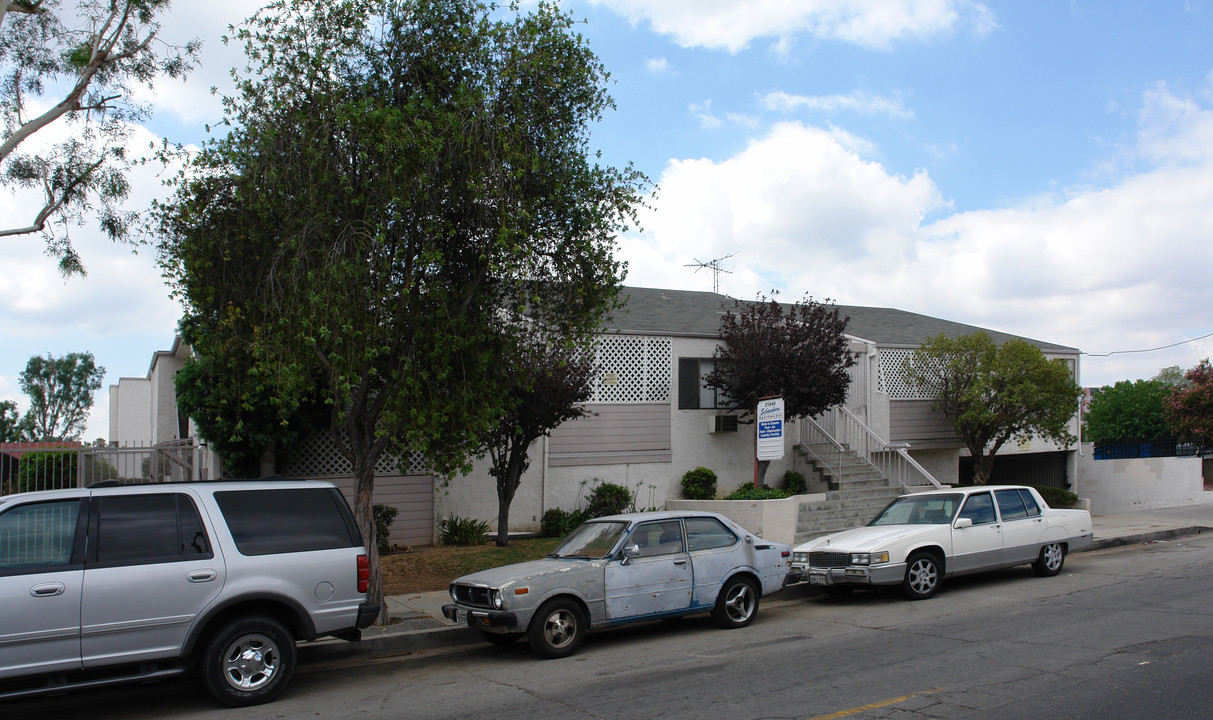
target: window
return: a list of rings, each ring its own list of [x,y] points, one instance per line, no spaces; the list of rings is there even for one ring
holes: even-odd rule
[[[708,517],[685,518],[688,543],[691,551],[705,550],[732,546],[738,541],[737,536],[717,519]]]
[[[347,506],[335,488],[316,488],[310,489],[226,491],[215,493],[215,499],[222,512],[240,553],[249,556],[342,548],[361,545],[361,539]]]
[[[1028,511],[1018,490],[1014,489],[1008,490],[1000,490],[995,492],[1000,514],[1003,520],[1007,520],[1018,519],[1028,517]]]
[[[17,506],[0,516],[0,575],[15,575],[66,569],[71,566],[82,502],[79,498],[65,501],[41,503]]]
[[[992,496],[987,492],[970,495],[958,517],[971,519],[974,525],[993,523],[996,519]]]
[[[1028,516],[1033,517],[1041,516],[1041,511],[1030,491],[1020,488],[1019,493],[1026,507]]]
[[[715,361],[710,358],[679,358],[678,372],[679,400],[679,409],[733,409],[733,402],[720,391],[706,386],[703,379],[715,368]]]
[[[680,524],[677,520],[646,523],[637,526],[633,531],[625,544],[638,546],[639,551],[639,557],[645,557],[680,553],[684,552],[682,534]]]
[[[93,505],[93,522],[90,528],[90,566],[108,567],[157,563],[214,557],[194,501],[182,493],[167,493],[97,497]]]

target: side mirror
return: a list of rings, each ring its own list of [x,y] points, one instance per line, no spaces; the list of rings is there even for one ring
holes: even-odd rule
[[[621,552],[621,565],[629,565],[632,558],[639,557],[640,553],[639,546],[635,544],[631,545],[625,546]]]
[[[959,518],[955,521],[954,526],[957,529],[962,529],[974,526],[973,525],[973,519],[965,517],[963,518]]]

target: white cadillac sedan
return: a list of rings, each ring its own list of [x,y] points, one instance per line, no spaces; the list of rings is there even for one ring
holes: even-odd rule
[[[815,539],[794,548],[791,581],[820,585],[827,593],[838,594],[865,586],[900,586],[906,597],[917,600],[933,597],[943,578],[1030,563],[1039,576],[1054,576],[1061,571],[1066,554],[1092,543],[1092,518],[1087,510],[1051,509],[1034,488],[1019,486],[976,486],[907,494],[895,499],[867,525]]]
[[[544,658],[556,658],[570,655],[581,643],[588,629],[709,612],[720,627],[737,628],[749,625],[757,614],[760,597],[782,589],[789,571],[790,549],[786,544],[762,540],[724,516],[713,513],[668,511],[613,515],[592,520],[575,529],[547,558],[487,570],[456,579],[449,587],[453,603],[442,607],[445,617],[480,631],[484,639],[495,644],[513,643],[525,634],[533,650]]]

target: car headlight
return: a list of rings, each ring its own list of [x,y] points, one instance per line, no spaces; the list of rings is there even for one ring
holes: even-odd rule
[[[455,585],[452,583],[449,587],[449,594],[452,600],[453,601],[458,602],[458,597],[457,597]]]
[[[863,566],[887,563],[889,559],[889,555],[887,551],[884,552],[868,553],[852,553],[850,559],[850,564],[853,565]]]
[[[792,556],[793,562],[800,563],[808,563],[809,552],[793,552]]]
[[[490,592],[491,603],[494,609],[501,610],[503,607],[503,600],[501,592],[496,589],[492,589]]]

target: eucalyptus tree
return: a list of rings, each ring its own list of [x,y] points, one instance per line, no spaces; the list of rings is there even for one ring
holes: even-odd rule
[[[81,0],[72,10],[64,9],[60,0],[0,0],[0,116],[4,117],[0,138],[0,187],[31,189],[43,196],[26,217],[9,227],[0,227],[0,237],[40,234],[64,275],[84,274],[84,264],[72,245],[68,229],[95,219],[103,232],[115,241],[130,240],[135,213],[121,207],[130,190],[127,175],[134,159],[128,155],[127,142],[132,126],[148,118],[151,107],[134,99],[137,88],[149,88],[161,77],[181,78],[193,67],[201,44],[195,40],[177,47],[159,38],[160,18],[169,8],[169,0]],[[40,134],[47,137],[52,126],[66,124],[63,140],[51,143],[30,142]],[[20,149],[35,145],[37,149],[27,153]]]
[[[161,207],[162,264],[199,328],[242,335],[286,411],[321,375],[334,439],[354,469],[356,518],[372,554],[372,596],[383,596],[371,511],[376,465],[386,453],[421,453],[436,474],[466,472],[483,435],[506,409],[499,366],[520,344],[511,315],[522,314],[539,324],[568,329],[583,344],[615,303],[624,268],[614,257],[615,236],[631,222],[647,181],[636,170],[600,165],[589,149],[589,127],[613,104],[605,89],[608,74],[564,13],[546,2],[529,11],[496,8],[471,0],[277,0],[246,21],[233,36],[244,44],[249,64],[237,74],[237,93],[226,102],[231,133],[210,142],[178,184],[174,199]]]
[[[93,353],[68,353],[58,358],[52,355],[30,357],[25,369],[19,375],[19,385],[31,402],[22,423],[30,439],[40,441],[78,439],[86,424],[96,391],[100,389],[106,368],[96,365]]]

